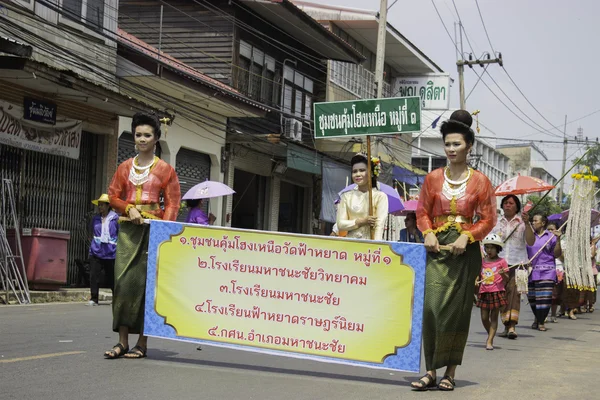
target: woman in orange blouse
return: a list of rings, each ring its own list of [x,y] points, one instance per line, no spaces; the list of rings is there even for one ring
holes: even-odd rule
[[[496,226],[496,203],[493,188],[488,178],[480,172],[470,168],[467,163],[467,156],[474,142],[474,133],[471,128],[472,118],[468,111],[458,110],[440,128],[449,165],[431,172],[426,177],[420,193],[417,211],[417,223],[425,238],[425,246],[428,252],[423,322],[423,342],[427,374],[410,385],[417,390],[424,390],[436,386],[436,372],[438,368],[447,367],[444,375],[437,386],[441,390],[454,390],[456,366],[461,364],[469,329],[475,281],[481,269],[482,257],[479,242]],[[442,244],[448,249],[439,249]],[[477,222],[472,221],[477,214]]]
[[[156,145],[161,135],[160,124],[156,116],[138,112],[133,118],[132,127],[138,156],[122,163],[118,168],[113,178],[108,191],[111,208],[129,218],[129,222],[122,222],[119,232],[115,265],[115,288],[113,294],[113,330],[119,333],[119,343],[104,354],[106,358],[114,359],[123,356],[127,358],[144,358],[147,352],[147,337],[143,335],[144,308],[149,226],[143,219],[158,219],[175,221],[179,210],[180,200],[180,186],[174,168],[154,155]],[[140,334],[136,346],[129,350],[128,341],[129,334]],[[161,193],[164,198],[164,210],[160,205]]]

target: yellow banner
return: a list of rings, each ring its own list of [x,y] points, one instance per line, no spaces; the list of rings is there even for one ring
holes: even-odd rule
[[[176,337],[255,347],[260,349],[281,351],[379,364],[410,343],[413,323],[415,271],[388,244],[336,238],[202,227],[178,224],[182,229],[176,234],[170,234],[167,240],[157,240],[155,226],[165,225],[152,222],[150,254],[156,249],[155,272],[150,261],[148,273],[155,273],[153,287],[147,292],[153,300],[152,308],[175,332]],[[146,328],[152,334],[153,325],[146,322]]]

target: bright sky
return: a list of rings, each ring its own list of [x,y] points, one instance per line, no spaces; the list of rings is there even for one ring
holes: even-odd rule
[[[467,110],[479,109],[481,122],[502,138],[509,138],[534,140],[549,157],[548,170],[558,179],[561,175],[563,145],[559,143],[540,143],[540,141],[561,141],[565,115],[569,122],[597,111],[597,113],[567,125],[567,135],[574,138],[579,127],[583,128],[583,136],[595,141],[599,135],[595,129],[600,121],[599,85],[592,70],[600,63],[600,54],[598,50],[600,1],[594,0],[561,1],[557,0],[477,0],[494,50],[502,53],[505,69],[539,113],[523,97],[500,66],[492,63],[487,70],[500,87],[523,112],[519,111],[502,93],[486,73],[467,102]],[[456,51],[437,14],[431,0],[398,0],[388,13],[388,21],[456,80],[452,89],[451,107],[459,107],[458,77],[456,66]],[[478,58],[484,51],[493,52],[485,33],[475,0],[432,0],[454,40],[454,23],[459,21],[459,17]],[[323,3],[363,9],[379,10],[380,0],[322,0]],[[585,145],[569,144],[567,170],[572,164],[570,160],[583,153]],[[465,87],[468,94],[478,78],[474,72],[465,68]],[[483,83],[487,83],[500,99],[532,127],[521,121],[496,99]],[[464,38],[464,52],[472,51]],[[477,65],[474,70],[481,74],[483,69]],[[516,143],[498,140],[498,144]],[[536,132],[547,129],[549,133]],[[484,129],[481,135],[489,135]],[[388,6],[395,1],[388,0]],[[559,130],[552,128],[554,124]]]

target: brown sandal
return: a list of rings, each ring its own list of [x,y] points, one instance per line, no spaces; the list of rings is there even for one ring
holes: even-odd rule
[[[425,391],[431,388],[437,387],[436,383],[436,379],[430,374],[428,373],[422,377],[417,381],[411,383],[411,388],[415,390],[416,391]],[[429,381],[430,382],[426,383],[425,379],[428,379]]]
[[[129,348],[122,345],[121,343],[117,343],[111,350],[107,351],[103,354],[106,359],[116,359],[124,356],[129,350]],[[119,349],[119,352],[115,351]]]
[[[141,346],[137,345],[134,347],[128,352],[124,355],[124,358],[133,359],[138,359],[147,357],[147,349],[141,347]]]
[[[438,389],[441,391],[453,391],[456,385],[455,380],[451,377],[447,375],[446,374],[440,381],[438,385]]]

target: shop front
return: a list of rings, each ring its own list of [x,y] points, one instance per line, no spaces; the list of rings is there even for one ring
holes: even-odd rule
[[[86,258],[89,249],[88,226],[94,211],[91,200],[98,196],[104,180],[103,174],[107,167],[105,163],[106,156],[103,152],[111,142],[109,135],[93,132],[93,126],[82,121],[65,117],[61,113],[60,105],[22,95],[21,101],[15,101],[19,94],[14,86],[11,91],[3,94],[11,93],[11,101],[0,100],[0,178],[9,180],[14,188],[15,202],[20,225],[25,235],[37,229],[56,233],[68,241],[65,254],[61,257],[51,257],[57,264],[53,268],[65,269],[53,286],[76,285],[79,280],[79,267]],[[35,122],[29,112],[37,106],[34,113],[51,115],[49,122]],[[29,105],[31,109],[27,111],[23,105]]]

